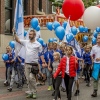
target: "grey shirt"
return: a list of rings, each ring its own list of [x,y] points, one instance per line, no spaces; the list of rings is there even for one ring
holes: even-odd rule
[[[55,73],[58,67],[59,63],[59,61],[54,61],[52,65],[53,67],[53,75]]]

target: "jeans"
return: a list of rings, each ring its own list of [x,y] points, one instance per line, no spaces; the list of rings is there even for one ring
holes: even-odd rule
[[[52,72],[48,70],[47,66],[46,68],[43,68],[42,71],[43,74],[46,74],[48,83],[49,86],[53,85],[52,84]]]
[[[68,95],[68,100],[71,100],[71,96],[73,83],[74,81],[74,77],[71,77],[65,73],[64,82],[65,82],[67,97]]]
[[[60,87],[62,81],[62,77],[60,76],[58,76],[55,80],[52,76],[53,87],[55,91],[55,94],[54,99],[57,100],[57,96],[59,98],[61,98],[59,87]]]
[[[17,69],[18,77],[18,81],[19,85],[23,85],[24,72],[24,66],[20,64],[18,64]]]
[[[14,82],[15,78],[15,70],[13,65],[12,63],[10,67],[8,67],[7,72],[7,80],[9,84],[10,82],[10,87],[13,87]]]
[[[91,64],[85,64],[86,75],[86,79],[88,82],[89,84],[90,82],[90,72]]]
[[[32,94],[35,94],[37,92],[36,89],[36,80],[35,75],[31,73],[31,70],[32,66],[28,64],[25,64],[25,73],[27,81],[29,92],[30,90]]]

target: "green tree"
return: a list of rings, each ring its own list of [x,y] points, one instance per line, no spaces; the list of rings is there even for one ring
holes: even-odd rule
[[[93,3],[99,0],[81,0],[84,2],[85,8],[92,6],[96,5]]]
[[[62,8],[62,4],[64,0],[48,0],[52,2],[52,6],[59,7],[61,9]]]

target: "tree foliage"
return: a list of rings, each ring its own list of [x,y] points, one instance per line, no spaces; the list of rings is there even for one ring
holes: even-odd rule
[[[53,6],[57,7],[62,8],[62,4],[64,0],[48,0],[52,2],[52,6]],[[98,0],[81,0],[84,2],[85,8],[95,5],[94,2],[98,2]]]

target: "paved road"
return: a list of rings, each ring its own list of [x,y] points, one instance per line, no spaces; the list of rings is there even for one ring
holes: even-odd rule
[[[24,87],[22,90],[16,88],[16,85],[15,85],[13,90],[12,92],[8,92],[7,89],[7,87],[4,87],[3,83],[4,79],[4,73],[5,69],[4,68],[0,68],[0,100],[33,100],[31,99],[26,99],[26,96],[24,91],[27,90],[27,86],[25,84]],[[86,87],[86,83],[81,79],[80,88],[80,96],[76,97],[74,96],[74,92],[76,91],[74,91],[72,96],[72,100],[100,100],[100,83],[99,86],[98,97],[94,98],[90,98],[92,97],[90,96],[92,92],[93,88],[92,90],[92,86],[90,87]],[[38,96],[37,100],[51,100],[54,98],[51,96],[52,92],[53,91],[47,91],[47,85],[43,86],[38,86]],[[62,100],[67,100],[66,95],[66,93],[65,92],[61,92]]]

